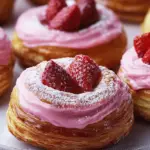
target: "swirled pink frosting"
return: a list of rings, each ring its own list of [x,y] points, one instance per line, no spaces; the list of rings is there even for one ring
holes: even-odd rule
[[[123,56],[122,60],[121,61],[121,66],[122,72],[119,73],[119,77],[120,76],[127,79],[128,80],[129,80],[131,87],[135,90],[145,89],[149,89],[150,87],[150,65],[143,63],[142,59],[138,57],[134,48],[132,48],[126,52]]]
[[[97,5],[97,9],[101,17],[100,18],[98,22],[85,29],[75,32],[65,32],[57,30],[49,30],[47,26],[42,24],[41,21],[45,16],[45,11],[47,7],[47,6],[38,7],[38,8],[31,9],[21,15],[17,22],[16,29],[17,34],[22,41],[23,41],[24,45],[28,47],[47,46],[53,46],[66,47],[78,49],[84,49],[92,47],[99,45],[104,44],[112,40],[122,33],[122,26],[120,22],[116,16],[109,10],[103,7],[104,6]]]
[[[0,28],[0,65],[7,65],[9,61],[11,50],[11,44],[7,37],[7,36],[4,32],[2,28]]]
[[[95,91],[78,94],[74,94],[56,90],[46,86],[42,84],[41,80],[41,76],[47,62],[43,62],[37,66],[28,69],[24,71],[18,79],[16,85],[17,90],[18,88],[19,96],[19,102],[21,107],[24,111],[33,115],[39,118],[44,121],[48,122],[54,125],[59,127],[72,128],[77,128],[81,129],[87,126],[87,125],[95,123],[101,120],[105,117],[111,113],[116,110],[119,112],[121,104],[125,102],[131,103],[131,97],[128,86],[124,83],[111,71],[103,67],[100,67],[102,74],[102,80],[94,90]],[[71,63],[73,59],[69,58],[63,59],[58,59],[54,61],[65,68]],[[46,100],[46,102],[41,100]]]

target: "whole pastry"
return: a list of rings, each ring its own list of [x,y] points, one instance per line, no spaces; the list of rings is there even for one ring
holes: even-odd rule
[[[37,5],[44,5],[48,3],[50,1],[48,0],[28,0]]]
[[[48,149],[60,149],[65,150],[78,149],[82,150],[87,149],[101,148],[117,142],[121,138],[128,135],[134,121],[133,114],[133,108],[131,96],[128,86],[119,79],[115,73],[102,66],[98,66],[94,61],[87,56],[82,55],[78,55],[74,58],[62,58],[43,62],[36,66],[25,70],[18,79],[16,85],[13,90],[7,114],[8,123],[8,127],[11,133],[19,139],[30,144]]]
[[[14,58],[11,49],[12,51],[11,46],[11,44],[7,37],[2,28],[0,28],[0,96],[4,94],[10,86],[12,81],[13,73]]]
[[[148,0],[97,0],[97,2],[103,3],[105,5],[110,8],[119,16],[121,20],[123,20],[131,22],[141,22],[143,21],[146,14],[148,10],[150,5],[150,1]]]
[[[9,21],[11,14],[12,16],[12,13],[14,2],[16,0],[1,0],[0,9],[0,24],[4,24],[4,23],[8,22],[8,19]]]
[[[32,66],[37,64],[45,60],[48,60],[52,58],[73,57],[78,54],[84,54],[88,55],[95,60],[98,64],[106,66],[110,68],[114,68],[118,65],[126,47],[126,37],[122,25],[116,16],[109,10],[100,5],[96,6],[94,0],[79,0],[76,4],[72,4],[71,0],[68,6],[64,0],[51,0],[48,6],[39,7],[29,10],[21,15],[17,22],[16,29],[13,40],[13,45],[14,51],[16,55],[24,66]]]
[[[134,105],[136,115],[140,116],[146,119],[146,120],[150,120],[150,33],[146,33],[146,34],[139,36],[137,36],[134,40],[134,47],[127,51],[124,55],[121,61],[121,66],[118,74],[124,81],[128,83],[131,89],[133,95]]]
[[[145,33],[150,32],[150,8],[146,16],[142,25],[142,31]]]

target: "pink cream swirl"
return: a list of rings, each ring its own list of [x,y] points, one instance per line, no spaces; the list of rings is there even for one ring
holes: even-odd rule
[[[75,32],[65,32],[57,30],[49,30],[47,26],[42,24],[41,21],[45,16],[45,11],[47,7],[47,6],[38,7],[38,8],[31,9],[21,15],[17,22],[16,29],[17,34],[22,41],[23,41],[24,45],[28,47],[49,46],[55,46],[72,48],[79,49],[84,49],[89,48],[106,43],[112,40],[122,33],[122,26],[120,22],[116,16],[109,10],[100,5],[97,5],[97,9],[100,15],[100,18],[98,22],[85,29]]]
[[[9,61],[11,50],[11,45],[10,41],[9,41],[7,36],[3,30],[4,29],[0,28],[0,65],[7,65]]]
[[[128,80],[129,80],[131,87],[135,90],[146,89],[150,89],[150,65],[143,63],[142,59],[138,57],[134,48],[132,48],[126,52],[123,57],[121,61],[121,65],[122,73],[119,73],[120,76],[122,76]]]
[[[131,97],[128,86],[119,79],[113,72],[109,70],[104,67],[100,67],[102,74],[102,80],[94,90],[95,91],[80,94],[76,94],[59,91],[46,86],[42,84],[41,79],[41,75],[44,70],[45,66],[47,62],[44,62],[36,66],[28,69],[24,71],[18,79],[16,85],[19,95],[19,102],[21,107],[24,111],[33,115],[39,118],[44,121],[48,122],[54,125],[59,127],[72,128],[77,128],[81,129],[89,125],[101,120],[105,117],[110,114],[115,110],[119,111],[121,106],[124,102],[131,103]],[[72,62],[73,58],[66,58],[64,59],[60,59],[54,60],[60,65],[65,68]]]

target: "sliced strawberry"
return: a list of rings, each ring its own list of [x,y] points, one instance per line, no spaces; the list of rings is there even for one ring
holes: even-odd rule
[[[49,26],[49,28],[54,29],[56,29],[64,31],[74,31],[79,29],[81,17],[80,15],[80,11],[77,5],[73,5],[70,7],[66,7],[61,10],[54,18],[50,23]]]
[[[73,79],[78,83],[78,85],[84,89],[84,91],[92,91],[92,90],[97,84],[100,78],[101,74],[101,72],[98,65],[90,58],[88,56],[82,55],[77,55],[74,60],[68,68],[68,72]]]
[[[89,26],[97,21],[98,21],[99,16],[96,8],[96,4],[94,0],[78,0],[78,5],[80,9],[81,15],[81,28],[85,28],[85,27]]]
[[[147,64],[150,64],[150,47],[149,49],[144,55],[142,59],[143,62]]]
[[[47,22],[51,21],[56,15],[60,10],[61,12],[61,9],[67,6],[65,0],[50,0],[49,5],[48,3],[48,7],[46,11],[46,18]]]
[[[54,62],[55,61],[50,60],[47,65],[42,75],[42,82],[43,84],[58,90],[67,92],[76,93],[81,93],[83,91],[77,84],[63,68]]]
[[[134,42],[134,46],[136,51],[138,55],[138,57],[143,57],[146,52],[150,47],[150,33],[145,33],[147,34],[144,34],[140,36],[135,37]]]

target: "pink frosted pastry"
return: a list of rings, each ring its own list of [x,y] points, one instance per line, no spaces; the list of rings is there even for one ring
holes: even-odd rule
[[[147,120],[150,120],[150,33],[148,33],[141,36],[137,36],[134,40],[134,47],[127,51],[124,55],[121,61],[121,65],[119,73],[118,73],[121,78],[126,82],[128,83],[130,87],[133,94],[134,104],[134,106],[136,114],[141,116]]]
[[[48,60],[52,58],[73,57],[78,54],[84,54],[88,55],[92,58],[99,64],[112,68],[115,68],[119,63],[123,53],[126,47],[126,37],[121,23],[115,15],[111,11],[100,5],[96,5],[94,1],[91,0],[90,7],[87,12],[83,10],[89,6],[88,0],[80,0],[75,5],[73,2],[69,2],[68,5],[62,0],[61,1],[61,8],[57,8],[53,7],[57,0],[51,0],[48,6],[44,6],[31,9],[21,15],[16,24],[14,37],[13,42],[14,51],[16,55],[19,59],[22,64],[26,66],[32,66],[37,64],[44,60]],[[69,15],[63,15],[67,13]],[[81,1],[85,1],[84,3]],[[57,13],[53,12],[57,11]]]
[[[3,30],[3,29],[0,28],[0,96],[9,88],[11,84],[13,74],[12,76],[12,74],[13,66],[14,62],[11,49],[11,44]]]
[[[11,96],[11,99],[7,114],[8,123],[8,127],[11,133],[19,139],[33,145],[49,149],[62,149],[66,150],[75,149],[79,150],[101,148],[120,140],[120,138],[128,134],[133,124],[133,109],[131,97],[128,86],[119,79],[115,73],[102,66],[99,66],[87,56],[82,55],[78,55],[74,58],[62,58],[43,62],[34,67],[26,69],[20,76],[17,81]]]

